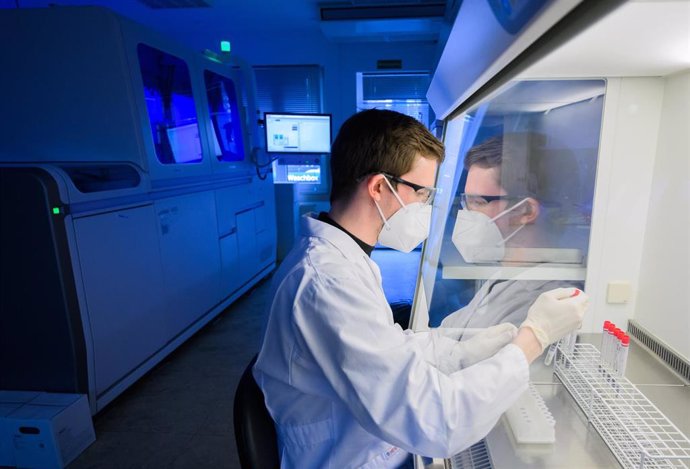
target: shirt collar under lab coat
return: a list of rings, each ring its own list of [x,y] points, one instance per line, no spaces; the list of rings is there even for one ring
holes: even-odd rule
[[[366,254],[370,257],[374,249],[374,246],[367,244],[363,241],[355,236],[340,225],[332,218],[326,212],[322,212],[315,218],[320,221],[324,222],[336,227],[350,236]]]
[[[362,262],[366,264],[376,278],[379,284],[381,283],[381,274],[378,266],[361,248],[350,236],[341,230],[317,219],[318,214],[314,213],[309,213],[301,217],[300,224],[300,232],[302,236],[320,238],[331,244],[343,254],[346,259],[357,263]]]
[[[318,214],[314,213],[308,213],[301,218],[301,233],[303,236],[321,238],[333,244],[344,256],[350,260],[356,261],[364,257],[369,258],[354,240],[345,232],[327,223],[317,220]]]

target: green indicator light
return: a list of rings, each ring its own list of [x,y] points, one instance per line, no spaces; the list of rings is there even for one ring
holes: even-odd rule
[[[60,208],[58,207],[53,207],[52,209],[52,213],[55,215],[59,215],[60,213]]]
[[[230,41],[221,41],[220,46],[222,52],[226,53],[230,53],[231,51],[231,45]]]

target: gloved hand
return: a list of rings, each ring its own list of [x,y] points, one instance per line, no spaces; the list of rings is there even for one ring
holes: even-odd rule
[[[440,370],[447,374],[451,373],[470,366],[478,362],[489,358],[497,353],[501,349],[512,341],[517,334],[517,329],[513,324],[507,323],[503,323],[479,331],[467,339],[459,341],[451,348],[449,353],[438,360],[438,366]],[[464,332],[463,337],[470,335],[468,332]]]
[[[555,342],[569,333],[579,328],[588,305],[589,298],[585,293],[575,288],[558,288],[541,294],[529,309],[526,320],[522,323],[520,327],[528,327],[532,329],[543,350],[550,344]]]

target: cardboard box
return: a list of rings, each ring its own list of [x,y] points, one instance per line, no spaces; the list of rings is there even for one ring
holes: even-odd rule
[[[12,437],[6,419],[7,416],[19,408],[24,404],[36,398],[41,393],[37,392],[17,391],[8,391],[0,390],[0,466],[8,466],[12,467],[16,466]]]
[[[7,466],[14,467],[16,464],[14,453],[14,448],[12,442],[12,438],[5,417],[20,407],[21,407],[21,404],[13,403],[15,404],[0,402],[0,467]]]
[[[62,468],[73,460],[95,440],[95,436],[88,401],[85,395],[73,394],[42,393],[5,416],[5,425],[12,441],[16,466],[26,468]]]

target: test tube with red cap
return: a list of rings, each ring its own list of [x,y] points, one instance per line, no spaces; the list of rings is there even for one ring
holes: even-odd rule
[[[607,330],[606,339],[606,345],[603,350],[604,358],[604,365],[609,368],[612,368],[612,356],[613,352],[612,350],[615,344],[615,330],[616,328],[614,323],[610,322]]]
[[[611,322],[607,320],[604,323],[602,331],[602,338],[600,350],[600,362],[602,365],[605,364],[606,349],[607,349],[609,337],[608,339],[608,330],[611,324]]]
[[[630,338],[626,333],[621,333],[620,339],[616,356],[616,372],[619,377],[623,377],[625,373],[625,367],[626,369],[628,355]]]
[[[606,345],[606,355],[604,358],[604,364],[608,368],[613,368],[611,361],[611,357],[613,354],[613,349],[616,345],[616,325],[613,323],[610,324],[607,336],[608,342]]]
[[[608,359],[609,368],[612,370],[615,370],[616,360],[616,354],[619,338],[620,333],[623,331],[614,325],[612,329],[611,341],[610,343]]]
[[[608,350],[607,348],[606,366],[612,370],[615,366],[615,352],[617,344],[617,334],[616,330],[618,329],[613,322],[610,328],[609,341]]]
[[[617,373],[618,357],[620,349],[622,336],[625,334],[620,328],[615,328],[614,333],[614,343],[612,349],[611,364],[611,368],[615,375]]]

